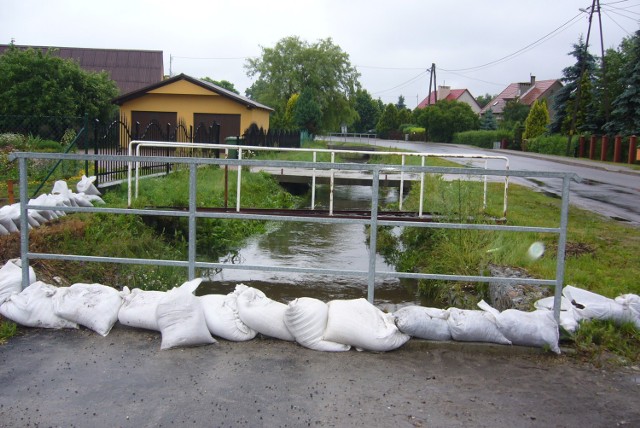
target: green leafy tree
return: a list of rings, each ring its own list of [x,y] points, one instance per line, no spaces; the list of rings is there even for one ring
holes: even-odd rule
[[[317,101],[318,97],[311,88],[305,88],[298,98],[293,107],[293,115],[294,123],[301,129],[305,129],[311,134],[316,135],[319,130],[319,123],[322,117],[322,113],[319,105]]]
[[[106,72],[94,73],[81,69],[77,62],[60,58],[51,51],[44,52],[39,49],[20,49],[12,45],[0,58],[0,115],[67,116],[82,116],[86,114],[91,118],[108,120],[117,108],[110,101],[118,95],[118,88]]]
[[[532,106],[528,115],[525,121],[525,128],[523,138],[528,139],[537,137],[545,133],[550,122],[549,114],[545,100],[536,100]]]
[[[234,84],[226,80],[214,80],[208,77],[205,77],[200,80],[202,80],[208,82],[228,90],[239,95],[241,93],[235,88]]]
[[[406,104],[405,103],[405,99],[403,95],[400,95],[396,104],[396,107],[399,111],[407,108]]]
[[[396,106],[390,103],[385,108],[380,118],[376,127],[376,131],[380,137],[384,138],[388,138],[391,132],[397,131],[400,125],[398,114],[398,110]]]
[[[479,125],[481,130],[496,130],[497,128],[497,122],[492,110],[488,109],[482,116],[480,121],[480,125]]]
[[[294,93],[302,93],[304,89],[310,89],[316,98],[315,101],[320,109],[321,117],[318,123],[318,131],[336,130],[344,123],[349,125],[357,119],[357,113],[350,101],[359,85],[358,79],[359,74],[349,61],[349,56],[329,38],[320,40],[311,44],[294,36],[281,39],[273,48],[261,47],[263,53],[258,57],[247,60],[245,67],[248,76],[257,79],[246,92],[248,96],[275,109],[273,120],[274,127],[285,122],[284,118],[287,102]]]
[[[355,94],[354,101],[354,107],[358,115],[358,117],[353,124],[353,128],[355,132],[362,133],[375,129],[381,114],[380,108],[378,104],[365,89],[358,89]]]
[[[505,129],[512,130],[516,123],[523,123],[526,119],[530,111],[530,107],[522,103],[517,99],[514,99],[506,102],[506,103],[503,109],[502,119],[499,125],[500,128]]]
[[[456,101],[450,101],[444,100],[422,109],[418,116],[418,124],[426,129],[429,140],[433,141],[448,142],[452,141],[454,133],[477,129],[478,125],[478,117],[467,103]]]
[[[628,56],[628,61],[625,63],[624,70],[619,80],[622,91],[615,99],[612,105],[613,109],[610,121],[606,124],[605,129],[611,133],[626,135],[640,134],[640,30],[634,34],[632,47]]]
[[[484,108],[489,102],[495,98],[495,95],[491,95],[487,93],[485,95],[481,95],[477,97],[476,96],[476,101],[481,108]]]

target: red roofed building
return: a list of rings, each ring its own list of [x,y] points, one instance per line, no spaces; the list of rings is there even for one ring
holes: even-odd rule
[[[448,86],[439,86],[437,92],[435,91],[431,92],[431,94],[418,104],[417,108],[423,108],[436,103],[436,101],[446,100],[451,101],[457,101],[467,103],[476,114],[477,114],[482,110],[475,99],[467,89],[452,89]]]
[[[496,118],[502,118],[504,108],[507,102],[513,100],[517,100],[521,103],[530,106],[537,100],[547,100],[547,107],[552,121],[555,114],[553,103],[553,97],[558,90],[563,86],[560,80],[548,80],[536,81],[535,75],[531,77],[529,82],[512,83],[482,109],[480,114],[483,114],[490,109]]]

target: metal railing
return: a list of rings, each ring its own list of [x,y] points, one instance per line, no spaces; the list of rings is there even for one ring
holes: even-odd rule
[[[141,149],[145,147],[154,147],[214,150],[225,150],[228,159],[230,149],[237,151],[237,159],[242,160],[244,152],[264,151],[269,152],[288,152],[309,153],[312,157],[312,163],[317,163],[317,153],[328,153],[331,157],[331,163],[335,163],[335,153],[356,155],[377,156],[401,156],[400,170],[395,171],[393,165],[386,165],[387,174],[392,173],[399,173],[399,209],[402,210],[404,197],[404,181],[412,178],[406,176],[403,168],[406,164],[406,157],[417,157],[421,159],[421,166],[425,167],[427,158],[445,158],[475,160],[484,160],[484,170],[488,169],[488,160],[497,160],[504,161],[504,170],[509,171],[509,160],[506,156],[473,154],[442,154],[418,152],[384,151],[304,148],[250,147],[240,145],[162,142],[158,141],[131,141],[128,150],[129,155],[141,156]],[[139,197],[140,162],[130,162],[128,168],[128,208],[132,203],[132,174],[135,169],[135,198]],[[420,183],[420,195],[418,216],[423,218],[424,204],[425,172],[423,171],[418,174]],[[333,215],[333,207],[335,183],[335,170],[330,168],[329,173],[330,186],[329,201],[329,214]],[[317,175],[316,168],[311,168],[311,198],[310,209],[315,210],[316,183]],[[506,218],[509,180],[508,175],[504,175],[503,207],[503,218]],[[242,171],[239,167],[237,177],[236,212],[240,212],[241,188],[241,179]],[[483,210],[487,207],[488,177],[480,169],[476,175],[484,175],[483,194]]]
[[[379,187],[380,177],[389,167],[389,165],[328,163],[202,158],[168,157],[113,156],[48,153],[20,153],[11,153],[10,160],[18,159],[19,164],[21,201],[28,201],[27,189],[28,181],[27,159],[100,160],[127,162],[145,161],[181,163],[189,165],[189,196],[188,211],[181,211],[162,209],[145,209],[90,207],[68,207],[21,204],[20,239],[23,287],[29,284],[29,259],[39,259],[183,267],[187,267],[189,280],[195,277],[196,268],[209,269],[233,269],[367,277],[367,299],[373,304],[376,277],[390,277],[434,280],[529,284],[555,287],[554,300],[554,315],[558,322],[560,314],[560,302],[564,279],[570,185],[571,179],[580,180],[574,173],[521,171],[484,170],[483,174],[498,176],[555,178],[563,180],[559,227],[513,226],[494,224],[479,224],[378,220]],[[357,218],[323,217],[301,217],[244,213],[240,212],[206,212],[198,210],[196,201],[197,167],[202,165],[225,165],[238,167],[264,165],[282,168],[295,167],[312,169],[366,171],[372,174],[372,191],[370,217]],[[554,279],[517,278],[382,271],[376,271],[376,254],[378,226],[394,226],[493,231],[548,233],[558,235],[556,274]],[[201,218],[311,222],[363,224],[370,226],[368,271],[337,269],[326,269],[284,266],[242,265],[196,261],[196,221]],[[29,209],[133,215],[184,217],[188,219],[188,253],[187,260],[150,259],[42,253],[29,252],[29,227],[27,217]],[[402,171],[418,173],[425,172],[441,174],[476,175],[478,170],[468,168],[455,168],[420,166],[401,166]]]

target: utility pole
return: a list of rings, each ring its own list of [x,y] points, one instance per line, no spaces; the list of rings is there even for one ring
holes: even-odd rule
[[[431,105],[432,84],[435,96],[434,104],[437,103],[436,79],[436,68],[435,63],[432,63],[432,65],[430,69],[430,78],[429,83],[428,98],[427,105]]]
[[[609,121],[609,115],[610,111],[609,98],[608,88],[606,74],[606,63],[604,47],[603,36],[603,32],[601,14],[600,0],[596,0],[599,24],[600,35],[602,68],[603,94],[603,99],[605,119],[605,123]]]
[[[565,156],[570,156],[572,138],[575,131],[576,123],[576,118],[578,110],[578,106],[580,101],[582,81],[586,65],[586,58],[588,54],[588,49],[592,23],[593,13],[597,2],[599,6],[599,0],[593,0],[589,10],[588,27],[583,56],[577,83],[576,96],[574,101],[573,112],[571,119],[571,123],[568,136]]]

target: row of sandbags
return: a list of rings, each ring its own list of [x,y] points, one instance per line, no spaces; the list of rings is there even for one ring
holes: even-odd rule
[[[83,175],[81,179],[76,186],[78,193],[71,191],[65,181],[55,181],[51,194],[42,194],[35,198],[29,200],[29,205],[36,205],[56,207],[92,207],[94,203],[104,203],[100,196],[101,194],[94,184],[96,176],[88,177]],[[21,212],[20,202],[0,207],[0,235],[7,235],[14,232],[18,232],[21,226],[20,219]],[[52,209],[50,210],[43,210],[29,209],[27,219],[29,228],[37,227],[44,223],[65,215],[64,211]]]
[[[22,325],[49,328],[75,328],[82,325],[106,336],[117,321],[124,325],[158,331],[162,334],[161,349],[215,343],[213,336],[232,341],[252,340],[258,333],[281,340],[294,341],[307,348],[322,351],[346,351],[352,348],[381,352],[396,349],[413,337],[430,340],[451,340],[547,347],[556,353],[560,353],[558,326],[552,312],[553,300],[544,299],[535,304],[540,308],[532,312],[515,310],[497,311],[483,301],[479,303],[481,310],[441,309],[418,306],[407,306],[391,314],[384,313],[364,299],[336,300],[325,303],[317,299],[303,297],[286,304],[274,301],[257,289],[240,284],[230,294],[195,296],[195,292],[202,279],[195,279],[167,292],[123,288],[123,292],[100,284],[75,284],[69,287],[55,287],[36,280],[34,272],[30,270],[30,285],[21,291],[21,269],[17,260],[12,260],[0,270],[0,314]],[[611,299],[568,285],[564,290],[563,304],[572,305],[562,309],[561,320],[574,312],[583,319],[612,319],[618,322],[632,321],[640,328],[640,297],[630,294]]]

